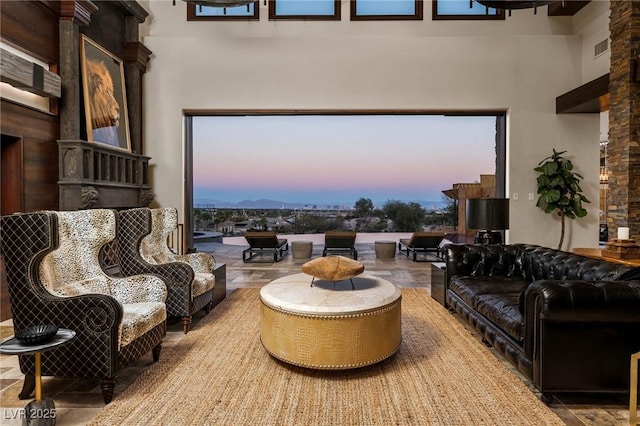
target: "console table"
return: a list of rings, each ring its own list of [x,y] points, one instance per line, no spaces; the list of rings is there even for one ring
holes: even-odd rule
[[[605,260],[611,262],[623,264],[629,266],[633,266],[635,267],[640,266],[640,259],[621,259],[612,257],[602,256],[602,249],[592,248],[574,248],[573,253],[597,259],[601,260]]]

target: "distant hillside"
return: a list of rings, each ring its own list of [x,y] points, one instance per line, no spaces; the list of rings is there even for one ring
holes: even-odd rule
[[[194,207],[199,208],[231,208],[262,209],[344,209],[353,208],[355,201],[348,204],[336,202],[334,203],[289,203],[272,199],[244,200],[235,203],[221,200],[213,199],[196,198],[194,201]],[[425,210],[437,210],[442,209],[446,204],[442,201],[432,201],[416,200]],[[382,207],[388,200],[374,202],[375,207]],[[405,202],[410,202],[408,201],[401,200]]]

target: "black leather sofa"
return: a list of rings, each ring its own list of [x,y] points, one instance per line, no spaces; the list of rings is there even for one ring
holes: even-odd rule
[[[628,393],[630,381],[630,355],[640,351],[640,269],[543,247],[523,244],[505,245],[451,244],[446,246],[444,252],[447,270],[445,303],[452,312],[456,312],[480,333],[485,344],[491,345],[528,378],[542,394],[541,399],[546,403],[550,403],[555,392],[581,392],[596,393],[605,392]]]

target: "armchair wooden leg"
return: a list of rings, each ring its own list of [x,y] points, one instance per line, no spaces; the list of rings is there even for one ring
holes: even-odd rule
[[[152,349],[152,354],[154,362],[157,362],[159,359],[162,346],[162,344],[160,343]]]
[[[181,322],[183,327],[184,334],[187,334],[189,330],[192,319],[192,317],[190,316],[186,316],[181,318]]]
[[[35,389],[35,375],[29,374],[25,374],[24,381],[22,389],[19,395],[19,399],[23,400],[31,398],[32,393]]]
[[[112,400],[115,387],[115,377],[108,377],[106,378],[102,378],[101,382],[101,386],[104,404],[109,404]]]

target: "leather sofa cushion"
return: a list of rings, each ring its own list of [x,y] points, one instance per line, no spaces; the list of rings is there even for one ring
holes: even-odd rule
[[[483,315],[495,324],[517,341],[524,342],[524,321],[523,316],[518,307],[518,301],[519,293],[499,293],[493,294],[479,295],[477,299],[477,311]]]
[[[485,277],[457,276],[450,281],[449,290],[454,292],[470,306],[504,331],[517,341],[522,342],[524,338],[524,321],[523,316],[519,309],[519,296],[527,287],[529,283],[520,279],[498,276]]]

